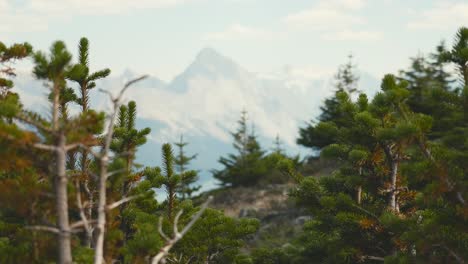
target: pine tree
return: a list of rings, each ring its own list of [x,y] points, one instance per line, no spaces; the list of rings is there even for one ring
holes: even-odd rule
[[[312,211],[314,219],[307,224],[295,250],[285,252],[294,263],[314,262],[327,263],[346,263],[384,261],[390,263],[463,263],[467,257],[464,242],[467,238],[463,227],[466,223],[465,211],[466,207],[464,194],[466,186],[466,151],[466,126],[463,122],[464,102],[463,87],[465,83],[464,75],[468,58],[464,50],[468,45],[468,31],[462,28],[458,31],[452,50],[448,51],[439,45],[431,63],[419,58],[413,61],[413,72],[405,73],[405,80],[399,81],[392,75],[386,75],[382,82],[382,91],[369,103],[363,94],[355,104],[342,95],[337,102],[337,109],[346,109],[346,118],[333,123],[336,132],[330,142],[322,148],[321,156],[339,160],[337,171],[333,175],[319,179],[303,178],[292,194],[298,202]],[[444,61],[457,64],[462,87],[454,89],[449,80],[454,78],[444,70]],[[332,130],[321,122],[316,125],[317,134]],[[441,123],[451,124],[451,129],[442,129]],[[430,132],[433,124],[438,124],[435,128],[437,133]],[[430,109],[429,104],[440,109]]]
[[[93,111],[90,106],[90,90],[96,87],[96,81],[106,77],[110,74],[110,69],[105,69],[92,73],[90,72],[89,57],[89,42],[87,38],[81,38],[78,47],[78,63],[74,66],[76,69],[74,74],[69,76],[68,79],[78,84],[80,97],[75,96],[73,99],[77,104],[81,106],[81,113],[83,114],[89,111]],[[90,165],[91,161],[89,152],[86,148],[79,152],[80,157],[79,164],[79,170],[81,174],[76,184],[77,191],[84,194],[87,199],[86,217],[89,219],[93,219],[93,208],[95,201],[94,195],[96,187],[91,179],[90,172]],[[78,151],[69,153],[69,167],[72,169],[76,169],[76,162]],[[92,229],[87,230],[86,237],[84,244],[88,247],[92,247]]]
[[[23,110],[19,96],[14,90],[14,81],[10,78],[16,76],[15,69],[11,66],[13,62],[23,60],[32,53],[32,47],[28,44],[14,44],[8,47],[0,41],[0,191],[0,200],[2,204],[0,211],[0,263],[27,263],[52,262],[56,257],[49,252],[53,252],[55,236],[36,230],[27,229],[26,226],[41,225],[41,219],[53,219],[54,216],[50,209],[54,206],[53,201],[44,197],[43,193],[51,193],[52,186],[48,180],[49,169],[46,165],[51,158],[51,154],[31,147],[33,143],[37,141],[37,137],[35,133],[24,129],[17,121],[18,117],[26,121],[33,122],[40,121],[38,116]]]
[[[0,41],[0,65],[2,66],[0,69],[0,97],[4,97],[13,86],[13,81],[7,78],[16,76],[15,69],[8,64],[8,63],[28,57],[32,52],[32,46],[28,43],[17,43],[7,47],[4,43]]]
[[[174,162],[178,173],[183,174],[187,169],[191,161],[197,157],[197,154],[192,155],[187,157],[183,149],[189,144],[183,140],[182,134],[179,142],[173,143],[177,146],[178,152],[175,157]],[[185,177],[180,188],[178,188],[177,193],[182,199],[191,198],[192,194],[197,191],[202,187],[200,186],[194,186],[192,185],[198,181],[198,175],[194,174],[193,177]]]
[[[196,175],[196,171],[185,171],[181,173],[177,174],[174,167],[175,163],[175,157],[172,148],[172,146],[168,143],[162,145],[163,162],[162,171],[158,168],[146,168],[146,174],[151,175],[151,177],[155,179],[159,186],[164,186],[167,196],[166,203],[166,217],[171,224],[174,222],[175,212],[179,203],[176,195],[177,191],[181,189],[189,179],[193,179]]]
[[[32,158],[33,163],[45,168],[50,177],[45,177],[42,181],[52,180],[49,186],[53,186],[52,192],[55,200],[55,215],[50,216],[51,220],[56,222],[56,227],[30,227],[37,231],[51,230],[57,234],[57,261],[61,263],[72,263],[71,246],[71,236],[73,215],[69,214],[70,209],[68,189],[69,172],[67,170],[67,153],[80,145],[88,145],[93,140],[90,134],[98,133],[102,128],[103,115],[95,113],[88,113],[72,117],[67,115],[66,108],[71,101],[69,95],[72,95],[66,84],[66,79],[76,73],[76,69],[71,62],[71,54],[67,51],[63,42],[57,41],[51,46],[50,55],[39,52],[34,53],[34,74],[36,78],[45,80],[50,90],[50,98],[52,102],[52,108],[50,112],[51,120],[47,120],[36,113],[23,110],[17,95],[13,94],[7,95],[7,100],[1,102],[6,111],[1,113],[11,121],[14,129],[15,122],[27,124],[35,129],[19,132],[31,137],[24,143],[28,146],[47,152]],[[6,130],[6,138],[11,138],[11,131]],[[38,160],[45,164],[39,165]],[[49,158],[44,162],[43,157]]]
[[[60,96],[66,85],[65,79],[71,67],[71,54],[67,51],[63,42],[55,42],[52,46],[49,59],[45,54],[38,52],[34,55],[35,66],[34,73],[37,78],[45,79],[51,82],[51,92],[53,104],[51,125],[54,136],[53,140],[57,150],[55,150],[56,154],[55,160],[56,166],[54,170],[57,222],[57,227],[60,231],[58,237],[58,263],[72,263],[71,242],[71,230],[69,217],[68,194],[68,178],[66,174],[66,138],[65,131],[59,122]]]

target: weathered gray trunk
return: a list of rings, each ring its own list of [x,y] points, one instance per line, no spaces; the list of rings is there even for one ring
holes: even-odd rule
[[[83,174],[85,178],[81,184],[82,188],[84,191],[87,197],[87,201],[88,203],[86,208],[85,209],[85,214],[87,219],[93,219],[93,213],[94,199],[93,194],[89,188],[88,159],[88,152],[87,150],[83,150],[81,154],[82,155],[81,160],[81,171]],[[91,228],[86,230],[86,235],[84,243],[85,243],[85,246],[90,248],[92,247],[93,237],[93,229],[94,228],[90,227]]]
[[[357,202],[360,206],[361,203],[362,197],[362,186],[358,186],[357,191]]]
[[[71,243],[71,232],[69,220],[68,207],[68,200],[67,185],[68,181],[66,173],[66,159],[65,136],[62,131],[58,136],[58,142],[56,152],[56,167],[55,188],[56,199],[57,221],[57,226],[59,230],[58,239],[58,263],[65,264],[72,264]]]
[[[89,162],[88,158],[89,152],[85,149],[83,149],[81,155],[81,171],[85,177],[82,183],[83,189],[87,197],[88,204],[85,212],[87,219],[93,219],[93,212],[94,200],[93,193],[90,189],[89,184],[89,177],[88,168]],[[82,113],[88,112],[88,92],[86,84],[82,84],[81,87],[82,100],[81,103],[82,109]],[[92,248],[93,246],[93,232],[94,228],[90,227],[90,229],[86,230],[85,246]]]
[[[95,230],[96,234],[95,252],[94,261],[95,264],[102,264],[104,260],[104,239],[105,235],[106,213],[106,180],[108,161],[107,152],[100,162],[100,174],[98,188],[99,192],[98,201],[98,215],[97,226]]]
[[[360,206],[361,203],[362,197],[362,185],[359,185],[357,188],[357,195],[356,200],[357,198],[357,202]],[[361,178],[362,176],[362,168],[360,165],[359,170],[359,174]]]
[[[397,212],[399,211],[399,207],[397,203],[397,185],[398,165],[398,160],[392,158],[391,165],[391,178],[390,197],[389,206],[393,211]]]

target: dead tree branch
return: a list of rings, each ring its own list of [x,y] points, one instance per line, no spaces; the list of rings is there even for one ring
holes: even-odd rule
[[[127,82],[121,90],[117,97],[114,97],[110,92],[106,91],[106,92],[111,98],[113,105],[113,109],[110,116],[106,134],[104,140],[104,145],[99,155],[94,156],[100,160],[99,168],[98,187],[98,216],[96,230],[97,232],[96,237],[94,261],[95,264],[102,264],[104,260],[104,243],[107,207],[107,202],[106,183],[108,175],[108,168],[110,147],[112,139],[117,114],[121,105],[121,101],[124,93],[131,85],[146,78],[146,75]]]
[[[175,218],[173,228],[173,237],[169,239],[167,235],[162,231],[162,218],[160,218],[158,230],[161,235],[166,241],[165,246],[161,248],[159,253],[152,259],[152,264],[165,263],[165,259],[169,253],[170,249],[190,230],[195,223],[202,215],[213,198],[214,197],[210,196],[201,207],[199,211],[194,215],[192,217],[189,223],[183,228],[181,232],[179,232],[178,227],[178,223],[179,219],[183,212],[183,210],[179,211]]]

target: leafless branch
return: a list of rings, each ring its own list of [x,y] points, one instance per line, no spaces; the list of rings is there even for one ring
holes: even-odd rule
[[[125,172],[127,170],[125,169],[120,169],[118,170],[117,170],[110,172],[106,175],[106,179],[107,178],[111,177],[119,173]]]
[[[57,234],[61,233],[60,232],[60,230],[58,228],[49,226],[27,226],[26,229],[34,230],[39,231],[44,231],[51,232]]]
[[[162,223],[163,219],[161,216],[159,219],[158,227],[158,231],[161,236],[167,241],[169,241],[170,240],[168,236],[166,235],[162,229]]]
[[[444,249],[454,258],[455,258],[458,263],[462,264],[466,263],[465,262],[462,257],[461,257],[451,249],[444,244],[435,244],[431,246],[434,247],[439,247]]]
[[[100,153],[97,157],[100,161],[99,167],[98,188],[98,209],[97,224],[96,228],[97,234],[95,246],[94,263],[97,264],[102,264],[104,259],[104,240],[105,236],[106,214],[108,207],[107,202],[106,183],[108,175],[108,168],[110,147],[112,139],[115,123],[120,106],[122,97],[125,91],[133,84],[147,77],[146,75],[130,81],[123,87],[117,97],[113,97],[111,93],[106,91],[113,103],[113,109],[109,119],[109,122],[107,128],[107,133],[104,139],[104,145]],[[113,208],[114,204],[109,206]],[[126,200],[124,199],[120,201]]]
[[[135,199],[142,196],[143,195],[133,195],[135,196],[130,196],[122,199],[107,206],[107,210],[111,210],[125,203]]]
[[[84,226],[84,222],[81,220],[77,222],[71,224],[70,226],[72,229],[76,229],[81,227]],[[88,224],[91,229],[92,229],[93,224],[97,223],[96,222],[96,220],[88,220]]]
[[[86,232],[88,233],[91,232],[91,228],[89,225],[89,223],[85,213],[83,204],[81,198],[81,190],[80,186],[79,181],[75,181],[76,195],[77,205],[79,209],[81,219]],[[71,228],[73,228],[73,225],[71,225]]]
[[[99,159],[101,158],[101,154],[95,152],[88,146],[84,144],[78,144],[78,147],[82,148],[86,150],[92,155],[96,158]]]
[[[81,144],[82,143],[75,143],[71,144],[65,146],[66,151],[69,151],[79,147]]]
[[[178,213],[174,221],[173,232],[173,236],[170,240],[162,231],[162,220],[159,221],[159,227],[158,229],[165,240],[166,238],[166,245],[161,248],[159,253],[152,259],[152,264],[164,263],[166,258],[169,253],[170,249],[188,232],[195,223],[202,215],[213,198],[214,197],[210,196],[201,207],[199,211],[194,215],[192,217],[189,223],[183,228],[181,232],[179,232],[177,227],[179,218],[182,214],[182,210]]]
[[[120,92],[117,98],[116,99],[120,100],[123,95],[128,88],[134,84],[138,82],[147,78],[148,76],[149,75],[144,75],[140,77],[132,80],[126,83],[124,87]]]
[[[361,261],[369,260],[373,260],[380,261],[384,262],[386,260],[382,257],[370,256],[362,256],[361,259]]]
[[[57,147],[52,145],[48,145],[40,143],[34,143],[33,146],[34,147],[38,149],[50,151],[56,151],[57,149]]]

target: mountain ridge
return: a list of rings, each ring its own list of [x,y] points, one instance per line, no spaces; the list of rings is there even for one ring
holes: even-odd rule
[[[203,48],[185,70],[168,83],[163,81],[156,76],[150,76],[126,93],[125,100],[136,100],[138,107],[138,127],[150,127],[152,131],[147,144],[142,147],[143,154],[138,157],[139,162],[148,165],[159,164],[161,158],[159,150],[164,142],[176,142],[182,133],[190,144],[188,151],[192,153],[199,153],[199,158],[193,162],[194,169],[202,170],[202,180],[213,185],[209,170],[218,168],[217,159],[221,156],[233,151],[229,132],[234,130],[241,111],[245,108],[249,113],[249,118],[255,125],[260,142],[265,149],[270,149],[276,136],[279,135],[284,144],[284,148],[291,154],[307,155],[309,152],[295,144],[299,128],[319,114],[320,105],[325,98],[334,92],[330,76],[320,78],[294,75],[291,66],[277,73],[263,74],[249,72],[232,59],[211,48]],[[48,103],[43,95],[48,91],[42,87],[42,82],[35,80],[29,75],[18,76],[17,88],[27,107],[48,109]],[[114,75],[97,83],[98,87],[115,92],[127,81],[139,75],[131,70],[127,70],[118,76]],[[107,96],[95,90],[91,92],[93,107],[100,110],[110,110]],[[377,92],[379,85],[378,80],[369,75],[361,79],[360,87],[374,87]],[[373,91],[369,88],[368,93]]]

